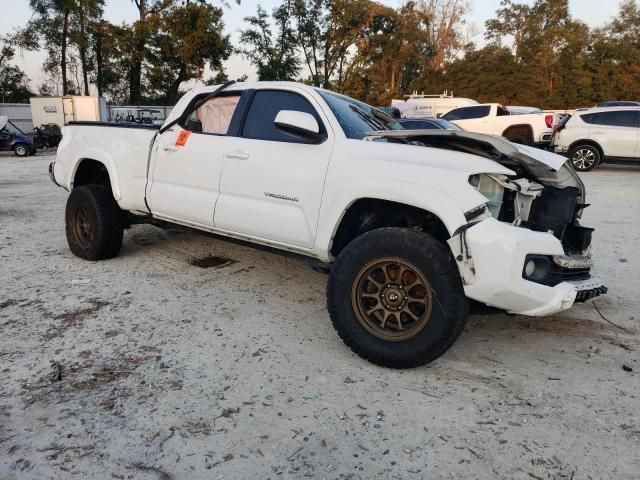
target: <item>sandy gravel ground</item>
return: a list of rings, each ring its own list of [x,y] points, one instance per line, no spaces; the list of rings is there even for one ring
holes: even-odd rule
[[[137,226],[127,232],[119,258],[94,264],[74,257],[66,247],[63,218],[67,193],[50,184],[45,170],[52,157],[42,155],[24,160],[5,154],[0,159],[0,479],[136,479],[351,478],[432,479],[436,478],[511,479],[633,479],[640,473],[639,299],[640,295],[640,167],[603,168],[584,176],[592,203],[584,222],[597,227],[595,258],[599,274],[604,277],[612,293],[596,302],[603,314],[626,330],[605,322],[591,305],[582,305],[549,318],[473,317],[460,340],[448,354],[430,366],[402,372],[378,368],[354,356],[335,335],[324,307],[326,277],[299,260],[184,230]],[[232,260],[219,268],[199,268],[189,262],[212,254]]]

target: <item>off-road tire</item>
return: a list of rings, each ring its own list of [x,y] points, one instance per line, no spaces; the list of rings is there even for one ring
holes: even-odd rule
[[[589,172],[599,165],[602,159],[602,156],[599,149],[592,145],[588,144],[581,144],[572,148],[569,153],[569,157],[575,170],[579,172]]]
[[[111,192],[106,186],[90,184],[77,187],[72,190],[67,200],[65,219],[67,240],[70,249],[74,255],[87,260],[95,261],[116,257],[121,248],[123,237],[123,218],[122,211],[114,199]],[[92,235],[83,236],[76,224],[80,209],[86,221],[82,222],[91,228]]]
[[[21,143],[19,143],[14,146],[14,153],[19,157],[25,157],[29,155],[30,151],[30,149],[28,145]]]
[[[337,258],[332,268],[327,287],[327,304],[332,323],[345,344],[361,357],[377,365],[397,369],[411,368],[426,364],[443,355],[454,343],[463,331],[469,313],[469,303],[464,294],[462,283],[456,263],[449,248],[429,235],[415,230],[399,228],[382,228],[365,233],[347,245]],[[393,257],[417,267],[427,280],[431,288],[432,306],[428,323],[414,337],[401,341],[384,340],[369,332],[358,319],[352,301],[352,290],[362,269],[373,260]]]

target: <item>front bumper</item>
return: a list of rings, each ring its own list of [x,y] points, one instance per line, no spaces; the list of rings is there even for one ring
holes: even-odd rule
[[[512,313],[533,316],[544,316],[571,308],[576,301],[582,301],[606,293],[606,288],[598,278],[592,277],[586,280],[564,281],[554,286],[548,286],[523,279],[523,266],[528,255],[532,254],[554,256],[561,256],[565,253],[560,241],[550,233],[538,232],[514,226],[489,218],[474,225],[452,238],[449,243],[460,270],[466,296],[480,302]]]

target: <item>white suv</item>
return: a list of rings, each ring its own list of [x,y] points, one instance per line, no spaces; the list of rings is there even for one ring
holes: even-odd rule
[[[640,147],[639,143],[640,129],[640,107],[611,107],[607,108],[597,108],[579,111],[574,115],[563,120],[556,129],[551,143],[554,152],[566,155],[570,158],[576,170],[583,172],[590,171],[600,163],[622,161],[640,161]]]

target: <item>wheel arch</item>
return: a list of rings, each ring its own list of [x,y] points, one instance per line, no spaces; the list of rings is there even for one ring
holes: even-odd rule
[[[582,139],[572,143],[567,150],[567,152],[569,155],[572,150],[581,145],[588,145],[593,147],[597,149],[600,155],[600,161],[602,162],[605,158],[604,151],[602,147],[597,141],[590,139]]]
[[[121,195],[117,177],[117,172],[113,160],[108,157],[93,154],[95,155],[86,155],[77,159],[74,164],[69,180],[69,191],[77,186],[89,184],[97,184],[107,186],[111,191],[115,200],[120,200]]]
[[[450,231],[438,213],[408,203],[367,196],[355,199],[345,207],[334,229],[328,249],[330,256],[335,257],[350,243],[356,238],[367,232],[381,228],[392,227],[400,227],[416,229],[430,234],[440,241],[445,242],[450,238]]]
[[[516,133],[519,132],[526,132],[527,137],[531,143],[535,142],[533,128],[530,124],[518,124],[516,125],[512,125],[508,127],[502,132],[502,136],[510,140],[521,137],[523,133]],[[511,137],[508,135],[512,134]]]

